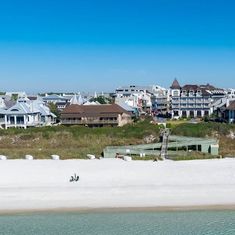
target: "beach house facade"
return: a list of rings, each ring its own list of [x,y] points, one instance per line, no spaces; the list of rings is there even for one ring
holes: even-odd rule
[[[61,116],[61,123],[64,125],[82,125],[91,127],[114,126],[122,126],[128,123],[132,123],[132,115],[128,112],[116,104],[94,105],[81,105],[73,104],[68,106],[62,111]]]
[[[7,129],[12,127],[17,128],[24,128],[41,126],[45,126],[54,124],[56,121],[56,116],[52,113],[51,113],[49,108],[40,100],[36,100],[30,101],[29,99],[25,98],[20,98],[14,105],[8,108],[8,107],[2,105],[0,109],[0,124],[1,128],[3,128]]]
[[[213,111],[211,108],[211,104],[217,100],[225,96],[225,92],[221,89],[218,89],[208,84],[206,85],[185,85],[181,87],[176,79],[175,79],[172,84],[170,88],[171,106],[171,112],[172,118],[200,118],[206,116],[210,116]]]

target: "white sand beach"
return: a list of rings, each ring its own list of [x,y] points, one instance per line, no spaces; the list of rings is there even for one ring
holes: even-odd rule
[[[178,161],[180,162],[168,161],[155,162],[149,161],[134,161],[128,162],[118,159],[104,159],[100,160],[68,160],[64,161],[42,160],[12,160],[0,161],[0,212],[4,211],[23,210],[36,210],[86,208],[114,208],[169,207],[194,206],[235,205],[235,159],[196,160],[192,161]],[[75,173],[80,176],[79,181],[75,182],[70,182],[70,178]]]

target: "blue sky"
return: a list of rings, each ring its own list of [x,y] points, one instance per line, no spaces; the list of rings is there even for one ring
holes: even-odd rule
[[[23,1],[9,0],[0,3],[0,75],[1,83],[0,90],[25,90],[29,92],[50,91],[113,91],[117,86],[132,84],[157,84],[168,87],[176,76],[180,83],[211,83],[217,86],[226,87],[235,87],[235,1],[224,0],[138,0],[57,0]]]

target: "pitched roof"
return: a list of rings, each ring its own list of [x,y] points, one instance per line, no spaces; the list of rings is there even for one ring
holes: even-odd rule
[[[181,88],[179,84],[179,83],[176,78],[175,78],[170,88],[173,89],[180,89]]]
[[[17,103],[11,107],[3,112],[1,109],[1,113],[8,114],[22,114],[22,115],[26,114],[39,113],[39,110],[31,110],[31,109],[30,105],[29,105],[25,103]]]
[[[5,105],[8,110],[10,108],[16,104],[16,101],[8,100],[3,101],[5,102]]]
[[[233,100],[233,102],[232,100],[227,108],[229,110],[235,110],[235,100]]]
[[[44,97],[43,96],[43,100],[67,100],[69,99],[56,94],[51,94],[53,95],[48,95]]]
[[[219,88],[216,88],[212,85],[208,83],[205,85],[200,85],[201,88],[204,88],[208,90],[214,90]]]
[[[135,110],[136,109],[130,106],[126,103],[125,102],[121,102],[117,104],[128,112],[134,112]]]
[[[183,86],[182,89],[183,90],[190,91],[191,90],[195,91],[200,90],[200,87],[197,85],[195,85],[187,84]]]
[[[129,114],[128,112],[118,105],[116,104],[95,105],[79,105],[73,104],[75,105],[70,105],[65,108],[61,114],[62,119],[63,118],[70,117],[94,117],[98,116],[102,117],[109,116],[118,116],[118,114],[120,114],[124,113]]]
[[[70,104],[79,104],[79,102],[76,94],[74,94],[74,95],[70,100]]]
[[[183,86],[182,89],[182,90],[189,91],[193,91],[195,92],[199,90],[201,91],[202,95],[207,96],[211,95],[210,91],[206,89],[206,88],[200,85],[200,86],[197,85],[187,84]]]

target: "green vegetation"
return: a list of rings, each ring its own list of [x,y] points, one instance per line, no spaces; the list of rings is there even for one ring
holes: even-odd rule
[[[199,137],[210,137],[218,139],[220,147],[220,155],[225,156],[235,156],[235,139],[233,139],[229,136],[231,133],[235,133],[235,126],[234,124],[230,124],[211,122],[203,122],[196,124],[182,123],[178,125],[171,125],[171,134],[184,136]]]
[[[18,97],[18,94],[12,94],[11,100],[12,99],[13,101],[17,101]]]
[[[65,126],[49,127],[22,129],[16,129],[0,130],[0,153],[8,156],[12,158],[16,158],[23,157],[27,154],[31,154],[37,158],[49,158],[51,154],[56,154],[60,155],[62,159],[73,158],[85,158],[88,153],[94,154],[100,156],[105,147],[111,145],[131,145],[144,143],[145,137],[151,135],[158,137],[159,135],[159,127],[149,123],[149,121],[141,121],[143,122],[138,122],[131,125],[127,125],[123,127],[114,127],[92,128],[76,126],[66,127]]]
[[[51,154],[56,154],[60,155],[62,159],[73,158],[85,158],[88,153],[100,156],[103,150],[106,146],[131,145],[146,143],[146,137],[152,136],[158,139],[160,130],[159,126],[150,123],[150,120],[145,120],[121,127],[114,127],[92,128],[78,126],[64,127],[66,126],[49,127],[22,129],[10,129],[6,130],[0,129],[0,153],[8,156],[12,158],[23,158],[26,154],[30,154],[38,158],[49,158]],[[180,135],[196,137],[211,137],[219,139],[220,149],[220,155],[225,156],[235,156],[235,139],[232,140],[231,133],[235,133],[235,125],[216,123],[206,123],[202,122],[197,124],[191,124],[180,121],[176,121],[169,124],[171,127],[171,133],[175,135]],[[204,159],[212,157],[209,155],[193,152],[190,153],[179,153],[179,156],[172,156],[175,160],[192,159]],[[144,158],[140,158],[137,156],[133,159],[149,160],[153,160],[155,156],[147,156]]]
[[[91,98],[90,101],[93,102],[99,102],[101,104],[109,104],[113,102],[112,99],[108,98],[104,96],[99,96],[96,98]]]
[[[198,137],[202,137],[215,136],[215,134],[222,135],[228,135],[230,131],[231,130],[235,130],[235,126],[233,124],[229,124],[212,122],[206,123],[207,122],[202,122],[196,124],[184,123],[177,125],[171,125],[172,131],[171,133],[175,135],[187,136]]]
[[[49,108],[52,113],[56,115],[57,119],[61,118],[60,117],[60,113],[57,107],[57,105],[51,102],[48,104],[48,106]]]

